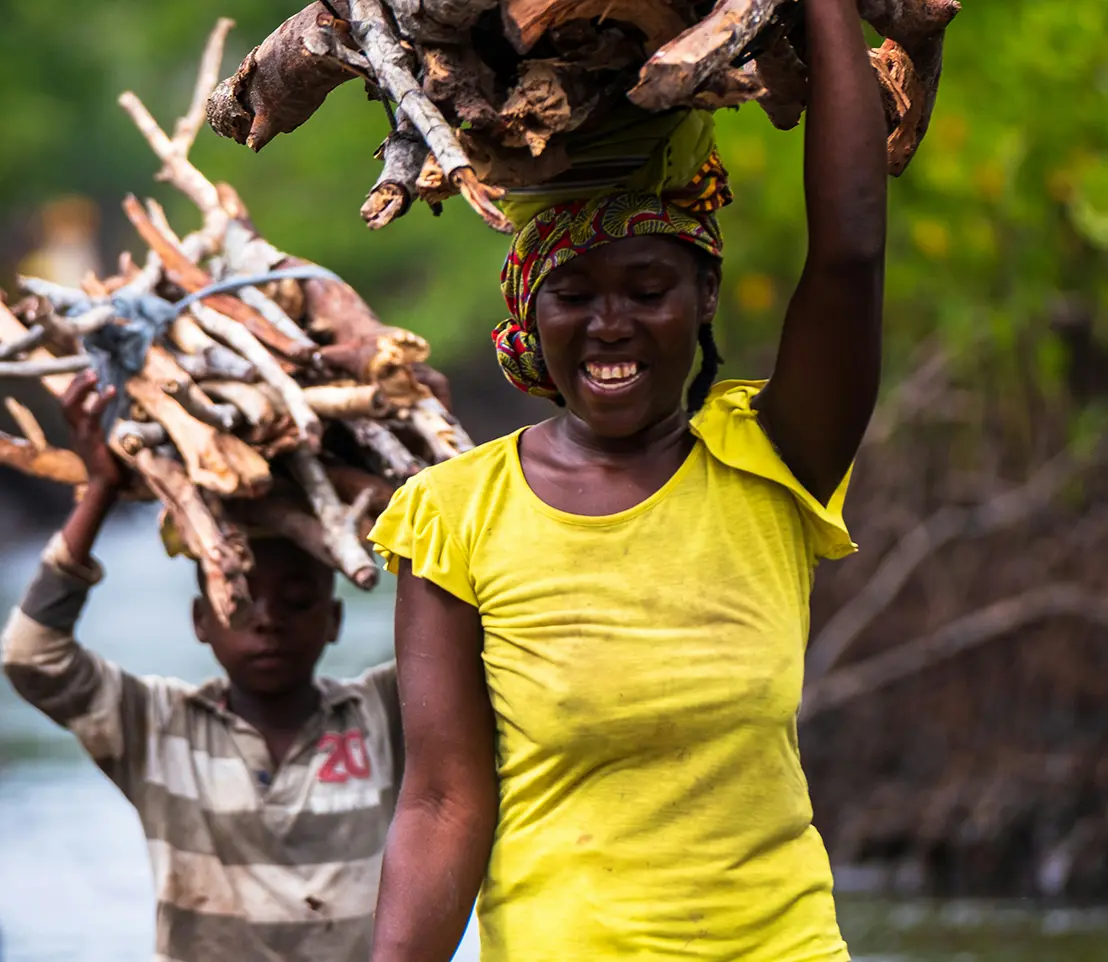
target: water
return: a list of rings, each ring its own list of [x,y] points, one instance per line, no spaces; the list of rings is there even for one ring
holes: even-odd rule
[[[71,739],[17,699],[5,684],[0,683],[0,958],[5,962],[149,962],[153,940],[152,888],[141,829],[134,813],[105,778],[76,750]],[[842,926],[858,962],[1100,962],[1108,961],[1108,910],[1037,907],[1029,903],[895,901],[851,894],[840,899]],[[198,681],[215,672],[209,653],[192,638],[187,603],[193,592],[193,572],[188,562],[164,559],[152,544],[153,521],[110,527],[98,551],[109,573],[106,582],[94,592],[79,633],[100,651],[138,673],[160,672]],[[327,652],[323,671],[348,677],[390,656],[392,587],[387,578],[383,587],[367,599],[347,593],[347,621],[342,642]],[[6,553],[0,575],[0,602],[9,603],[34,571],[36,552]],[[456,957],[457,962],[477,962],[476,938],[472,926]]]

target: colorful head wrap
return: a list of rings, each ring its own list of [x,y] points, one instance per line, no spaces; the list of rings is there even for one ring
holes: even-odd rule
[[[535,215],[515,236],[501,275],[501,288],[511,315],[491,333],[502,372],[515,387],[537,397],[554,398],[559,394],[544,363],[531,309],[542,282],[555,270],[583,254],[617,240],[645,236],[663,236],[689,243],[715,258],[722,257],[723,240],[715,214],[733,199],[718,152],[709,144],[709,153],[692,178],[679,188],[651,192],[621,190],[555,204]]]

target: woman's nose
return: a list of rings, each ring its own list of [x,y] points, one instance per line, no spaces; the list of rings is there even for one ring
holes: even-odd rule
[[[612,343],[629,338],[633,331],[633,322],[626,301],[614,292],[597,299],[595,311],[590,319],[588,330],[589,335],[605,342]]]

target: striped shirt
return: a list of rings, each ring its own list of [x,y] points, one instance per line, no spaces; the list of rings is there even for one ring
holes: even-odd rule
[[[317,678],[322,704],[276,771],[259,732],[225,709],[227,684],[219,679],[198,687],[167,677],[135,677],[78,644],[72,634],[89,590],[104,574],[98,565],[83,567],[73,563],[59,534],[47,545],[38,574],[8,621],[3,636],[4,670],[20,695],[70,732],[136,808],[145,831],[157,897],[156,960],[182,962],[365,961],[369,957],[382,851],[395,804],[403,755],[394,664],[384,665],[349,683]]]

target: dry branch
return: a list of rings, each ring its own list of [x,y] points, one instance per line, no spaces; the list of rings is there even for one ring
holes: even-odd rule
[[[48,446],[45,433],[32,412],[13,397],[7,397],[4,402],[9,413],[26,439],[39,451],[45,451]]]
[[[712,73],[730,64],[737,54],[751,43],[784,0],[720,0],[708,17],[659,49],[641,69],[639,83],[627,94],[632,102],[647,110],[662,111],[689,100]]]
[[[379,230],[407,212],[416,193],[416,183],[428,153],[428,149],[403,111],[397,111],[397,129],[391,133],[379,151],[384,161],[382,172],[368,196],[360,214],[368,227]]]
[[[143,447],[130,461],[136,471],[166,507],[190,551],[197,559],[205,576],[207,594],[219,618],[233,627],[241,627],[243,618],[248,612],[249,592],[245,576],[248,570],[248,560],[242,556],[242,541],[228,539],[226,530],[213,514],[211,508],[179,463]]]
[[[757,100],[779,129],[796,127],[807,103],[807,75],[797,3],[786,0],[717,0],[710,12],[690,0],[500,0],[499,24],[492,12],[496,0],[335,0],[326,14],[318,3],[310,5],[267,37],[210,99],[210,122],[218,132],[257,149],[277,132],[293,130],[316,110],[333,87],[352,75],[361,76],[383,103],[395,130],[377,155],[386,165],[360,212],[367,225],[378,230],[406,212],[417,194],[435,209],[458,193],[495,229],[511,229],[497,206],[505,189],[544,187],[569,168],[582,144],[573,133],[588,129],[590,142],[624,120],[628,103],[653,112],[692,108],[715,111]],[[889,129],[889,172],[896,177],[908,166],[927,130],[940,79],[944,31],[960,8],[957,0],[860,0],[859,11],[889,41],[871,56],[882,84]]]
[[[47,332],[44,326],[36,324],[29,328],[26,333],[7,342],[0,344],[0,361],[10,360],[39,347],[46,339]]]
[[[476,179],[469,161],[454,132],[440,111],[423,91],[413,75],[407,52],[393,32],[380,0],[350,0],[352,38],[365,54],[379,83],[391,96],[422,136],[448,178],[489,225],[500,232],[511,232],[511,224],[495,205],[496,193]]]
[[[201,60],[192,100],[186,114],[177,121],[171,143],[179,154],[186,157],[200,129],[205,123],[208,99],[219,80],[219,74],[226,38],[235,23],[231,18],[220,18],[208,40]],[[172,173],[167,167],[163,172],[165,179],[171,179]]]
[[[154,346],[148,356],[145,370],[127,383],[127,392],[146,412],[163,426],[179,452],[187,468],[187,475],[194,484],[226,496],[258,496],[267,490],[271,481],[268,465],[263,457],[238,438],[199,420],[164,390],[164,385],[189,380],[165,350]]]
[[[369,507],[369,497],[363,497],[355,504],[348,507],[341,502],[324,468],[316,458],[306,451],[299,450],[290,454],[290,465],[322,526],[323,539],[338,568],[356,585],[364,590],[372,587],[378,579],[377,568],[358,532],[358,523]]]
[[[803,721],[882,689],[899,680],[909,677],[985,642],[1008,635],[1026,625],[1052,617],[1071,617],[1083,619],[1108,629],[1108,604],[1097,594],[1075,585],[1059,584],[1038,589],[1001,601],[958,619],[932,634],[903,644],[891,650],[823,677],[805,689],[799,718]]]
[[[689,25],[670,0],[503,0],[501,6],[506,36],[520,54],[527,54],[545,32],[567,22],[598,17],[606,21],[621,21],[634,25],[647,39],[647,51],[652,52],[681,33]]]
[[[1047,463],[1024,485],[973,508],[943,507],[903,537],[885,557],[865,588],[837,611],[811,643],[807,667],[808,677],[817,681],[838,664],[861,635],[894,600],[914,572],[940,549],[955,540],[983,536],[1012,527],[1029,519],[1084,469],[1103,460],[1106,452],[1102,451],[1092,460],[1083,460],[1066,451]]]
[[[221,135],[259,151],[279,133],[289,133],[308,120],[322,104],[329,93],[355,75],[328,53],[334,46],[330,38],[321,35],[320,17],[328,17],[324,5],[315,1],[287,20],[248,55],[234,75],[218,85],[208,102],[207,113],[209,124]]]
[[[44,446],[0,432],[0,463],[29,475],[67,485],[77,486],[87,483],[87,474],[80,458],[71,451]]]
[[[213,283],[211,276],[194,265],[175,242],[157,228],[134,196],[127,196],[123,205],[125,212],[142,237],[152,248],[165,266],[167,276],[190,293],[198,292]],[[203,304],[210,309],[227,315],[246,331],[279,354],[295,361],[307,361],[310,350],[304,344],[286,337],[256,311],[229,294],[214,294],[203,299]]]
[[[0,342],[10,342],[27,336],[28,330],[14,315],[2,301],[0,301]],[[53,396],[60,398],[65,392],[72,380],[72,374],[60,373],[55,373],[42,377],[42,383]],[[28,359],[32,361],[45,362],[54,360],[53,355],[43,348],[39,347],[30,352]]]
[[[90,359],[82,354],[68,357],[54,357],[35,360],[0,362],[0,378],[42,379],[50,375],[71,374],[82,371],[90,366]]]

